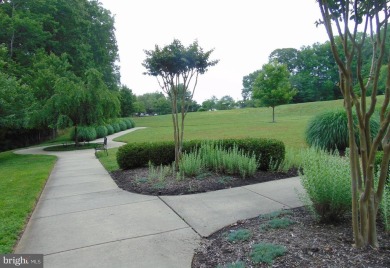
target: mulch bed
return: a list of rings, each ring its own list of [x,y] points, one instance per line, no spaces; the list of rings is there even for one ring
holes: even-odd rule
[[[126,170],[120,170],[109,173],[120,188],[127,191],[143,194],[154,195],[178,195],[191,194],[212,191],[247,185],[252,184],[293,177],[298,175],[297,170],[293,169],[287,172],[271,172],[259,171],[252,177],[244,179],[236,176],[230,176],[208,172],[201,175],[196,178],[188,178],[179,180],[170,176],[168,176],[163,179],[149,179],[149,168],[138,168],[138,169]]]
[[[265,231],[260,231],[260,226],[266,222],[266,219],[259,217],[239,222],[233,225],[220,230],[209,237],[202,240],[201,244],[194,255],[192,268],[227,267],[227,265],[234,262],[240,261],[244,263],[246,267],[271,267],[267,264],[263,263],[257,264],[252,261],[249,256],[253,245],[260,242],[265,242],[284,246],[287,250],[284,256],[276,258],[272,263],[272,267],[390,267],[390,233],[385,233],[382,226],[379,226],[378,237],[380,248],[376,249],[369,248],[357,249],[353,247],[351,223],[347,220],[336,225],[318,223],[312,217],[304,208],[299,208],[290,210],[293,213],[282,216],[291,219],[295,224],[283,229],[269,229]],[[240,242],[229,242],[226,235],[236,229],[247,229],[251,231],[252,236],[248,241]]]
[[[261,217],[240,221],[230,226],[224,228],[207,238],[203,238],[194,256],[192,266],[193,268],[236,267],[360,267],[390,267],[390,233],[385,232],[383,226],[379,223],[378,231],[379,249],[368,248],[360,249],[353,248],[351,222],[347,219],[337,224],[328,224],[318,223],[304,207],[290,210],[286,215],[278,216],[290,219],[294,224],[282,229],[261,229],[260,226],[266,224],[268,219]],[[149,178],[149,168],[141,168],[132,170],[111,172],[111,176],[120,188],[133,192],[152,195],[177,195],[198,193],[217,190],[297,176],[297,170],[291,170],[285,173],[275,172],[259,172],[252,178],[242,179],[238,177],[211,173],[206,173],[196,178],[189,178],[181,180],[169,176],[162,178]],[[250,255],[253,245],[261,242],[265,242],[284,246],[287,250],[284,255],[275,259],[271,266],[264,263],[256,263],[251,260]],[[236,229],[248,229],[252,235],[249,240],[232,242],[227,241],[227,235]],[[228,266],[237,262],[241,265]]]

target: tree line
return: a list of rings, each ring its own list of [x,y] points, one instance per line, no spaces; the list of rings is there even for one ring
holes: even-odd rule
[[[128,89],[120,85],[120,79],[118,61],[118,50],[114,30],[114,17],[97,0],[4,0],[0,4],[0,151],[15,146],[24,146],[56,133],[57,129],[68,126],[89,125],[120,116],[122,97],[128,95]]]
[[[331,43],[328,41],[323,43],[317,43],[308,46],[304,46],[299,49],[291,48],[280,48],[273,50],[269,56],[269,63],[276,62],[286,65],[289,74],[289,78],[292,88],[296,89],[297,93],[292,99],[292,103],[297,103],[321,101],[340,99],[342,96],[339,86],[339,71],[331,49]],[[243,107],[255,107],[261,104],[257,100],[253,98],[253,86],[256,79],[259,75],[262,69],[259,69],[243,77],[241,94],[243,98]],[[372,44],[369,42],[364,42],[362,50],[362,71],[366,81],[367,81],[370,75],[370,53],[372,53]],[[378,94],[383,94],[385,90],[385,81],[387,70],[387,64],[381,66],[378,88]],[[390,38],[387,34],[386,48],[384,57],[387,58],[390,50]],[[342,46],[342,40],[337,35],[335,38],[335,43],[340,49]],[[353,64],[353,72],[356,72],[357,63],[355,58]],[[358,92],[358,81],[354,80],[355,91]],[[357,37],[359,39],[363,38],[363,34],[358,32]],[[369,89],[366,94],[369,95],[372,89]]]

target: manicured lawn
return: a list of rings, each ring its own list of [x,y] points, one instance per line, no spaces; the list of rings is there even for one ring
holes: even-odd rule
[[[289,147],[299,148],[308,146],[304,140],[304,134],[305,128],[308,122],[314,115],[330,109],[342,109],[342,100],[300,104],[294,104],[279,106],[275,108],[276,116],[276,123],[271,123],[272,119],[272,108],[259,108],[239,109],[226,111],[204,112],[189,113],[185,122],[185,139],[189,140],[194,139],[210,139],[253,137],[273,138],[281,140]],[[127,142],[139,142],[150,141],[173,140],[172,120],[170,115],[149,117],[133,118],[138,127],[144,126],[149,128],[125,135],[116,139],[118,141]]]
[[[30,216],[56,160],[55,156],[27,155],[17,155],[9,151],[0,153],[0,170],[1,170],[0,185],[0,254],[11,253],[20,234],[28,220],[29,214]]]

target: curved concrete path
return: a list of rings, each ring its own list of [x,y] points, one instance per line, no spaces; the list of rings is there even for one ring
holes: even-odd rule
[[[249,218],[283,208],[290,208],[302,205],[297,197],[295,189],[302,190],[298,177],[294,178],[207,193],[181,196],[164,196],[160,197],[135,194],[120,190],[94,155],[94,150],[89,150],[66,152],[46,152],[37,147],[15,151],[21,154],[47,154],[56,155],[58,159],[20,241],[14,253],[29,253],[44,254],[44,268],[59,267],[124,267],[190,267],[194,250],[198,246],[201,236],[207,236],[219,229],[238,220]],[[112,139],[141,128],[135,128],[109,136],[108,143],[109,149],[123,144],[112,141]]]

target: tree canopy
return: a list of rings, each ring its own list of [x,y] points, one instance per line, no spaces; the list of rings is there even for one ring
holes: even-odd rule
[[[253,98],[260,100],[264,106],[272,107],[273,111],[273,122],[275,122],[274,108],[280,105],[285,104],[291,101],[296,92],[291,86],[289,79],[289,73],[286,65],[275,62],[264,64],[261,70],[253,85]]]

